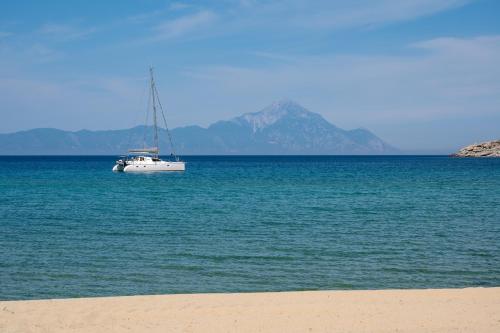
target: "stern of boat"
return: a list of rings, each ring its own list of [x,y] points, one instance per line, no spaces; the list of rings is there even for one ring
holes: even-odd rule
[[[125,162],[122,160],[118,160],[117,162],[116,160],[116,164],[113,168],[112,171],[115,172],[123,172],[125,167]]]

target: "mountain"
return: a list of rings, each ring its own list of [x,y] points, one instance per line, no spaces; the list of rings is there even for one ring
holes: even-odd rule
[[[279,101],[258,112],[245,114],[229,120],[216,122],[207,128],[196,126],[179,127],[171,131],[177,153],[181,155],[210,154],[376,154],[391,154],[398,153],[397,149],[393,148],[369,131],[364,129],[344,130],[326,121],[321,115],[311,112],[293,101]],[[133,128],[124,130],[91,131],[85,130],[73,132],[43,128],[7,134],[0,134],[0,155],[6,155],[60,155],[91,154],[100,155],[125,153],[130,147],[143,147],[144,135],[152,132],[149,127],[138,126]],[[169,152],[166,131],[162,128],[159,135],[161,139],[160,148],[165,153]],[[151,135],[145,139],[150,146]]]

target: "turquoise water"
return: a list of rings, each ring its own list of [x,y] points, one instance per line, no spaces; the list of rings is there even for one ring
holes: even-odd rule
[[[146,294],[336,289],[426,288],[439,287],[500,286],[500,159],[460,159],[444,157],[188,157],[186,173],[118,174],[110,172],[116,157],[0,157],[0,299],[23,299]]]

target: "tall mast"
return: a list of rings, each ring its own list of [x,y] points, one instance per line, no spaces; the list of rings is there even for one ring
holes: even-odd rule
[[[150,70],[150,75],[152,98],[153,113],[154,125],[154,143],[157,153],[156,151],[156,156],[158,156],[159,152],[158,131],[157,120],[157,116],[156,101],[157,97],[155,93],[156,91],[155,83],[153,75],[153,68],[151,65]]]

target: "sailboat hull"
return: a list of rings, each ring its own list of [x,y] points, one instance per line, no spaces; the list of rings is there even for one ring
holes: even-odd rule
[[[120,172],[131,172],[135,173],[146,172],[172,171],[185,171],[185,162],[175,162],[161,161],[154,163],[136,163],[128,164],[125,166],[118,164],[114,166],[113,171]]]

